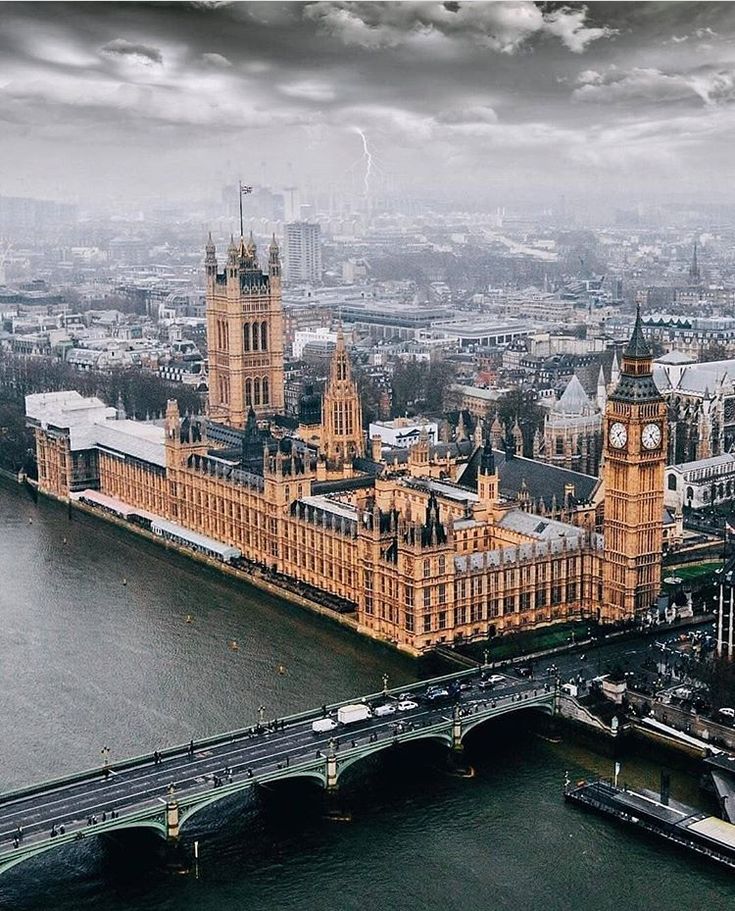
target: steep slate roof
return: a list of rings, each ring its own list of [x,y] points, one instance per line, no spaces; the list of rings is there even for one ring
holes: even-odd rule
[[[552,407],[552,411],[557,414],[570,415],[578,415],[589,414],[594,409],[591,401],[584,389],[578,377],[574,374],[569,381],[561,397]]]
[[[566,469],[531,459],[517,456],[508,460],[503,450],[493,450],[499,478],[499,493],[507,499],[516,499],[524,482],[531,501],[536,502],[542,499],[547,509],[551,508],[553,499],[560,508],[564,504],[565,485],[574,484],[574,503],[590,502],[599,483],[598,477]],[[477,491],[477,475],[483,447],[478,447],[466,467],[458,483],[469,490]]]
[[[636,319],[633,332],[624,350],[623,356],[626,358],[639,359],[651,358],[651,352],[647,342],[643,333],[641,315],[639,307],[636,315]]]

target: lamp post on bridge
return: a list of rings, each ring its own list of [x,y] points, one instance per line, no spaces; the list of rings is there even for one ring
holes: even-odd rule
[[[489,661],[489,649],[484,647],[483,652],[483,668],[487,668]]]
[[[258,714],[259,724],[262,725],[264,721],[265,714],[266,708],[263,704],[258,707]]]
[[[389,676],[386,672],[382,675],[383,691],[383,695],[386,695],[387,693],[388,688]]]
[[[103,759],[103,768],[106,772],[109,766],[110,750],[108,746],[103,746],[100,752]]]

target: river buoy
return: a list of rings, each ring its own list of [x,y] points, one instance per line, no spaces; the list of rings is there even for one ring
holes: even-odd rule
[[[192,624],[193,623],[193,619],[191,614],[187,614],[185,622],[188,624]]]
[[[125,587],[127,584],[127,579],[125,578],[123,578],[122,583]]]
[[[229,648],[233,651],[239,651],[239,645],[237,641],[238,640],[230,640],[229,644]]]

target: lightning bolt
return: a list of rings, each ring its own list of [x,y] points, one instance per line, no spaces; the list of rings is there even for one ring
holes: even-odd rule
[[[373,162],[372,157],[365,134],[362,129],[355,127],[355,130],[362,140],[365,159],[364,188],[364,194],[366,198],[368,197],[370,188],[370,178],[372,171]]]

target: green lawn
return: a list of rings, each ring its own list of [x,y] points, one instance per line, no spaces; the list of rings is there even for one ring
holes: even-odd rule
[[[594,623],[588,622],[571,622],[529,631],[511,634],[482,642],[475,642],[456,647],[457,650],[479,661],[483,661],[483,652],[487,648],[489,661],[503,660],[561,646],[569,643],[573,633],[575,640],[585,639]]]
[[[686,565],[665,567],[665,576],[677,576],[686,581],[697,579],[712,574],[723,565],[721,561],[712,561],[697,565]]]

